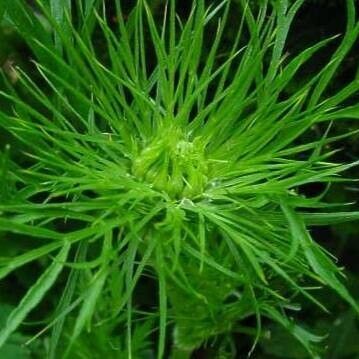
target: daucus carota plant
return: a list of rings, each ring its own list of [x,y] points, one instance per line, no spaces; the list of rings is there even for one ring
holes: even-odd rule
[[[188,14],[177,15],[176,0],[164,4],[163,18],[154,17],[149,3],[140,0],[127,12],[118,1],[78,1],[72,8],[69,1],[37,1],[36,14],[21,0],[1,1],[6,16],[28,43],[34,55],[35,75],[17,68],[16,83],[9,86],[4,75],[0,125],[13,140],[12,147],[3,145],[1,157],[0,218],[1,241],[16,241],[19,235],[32,238],[32,245],[21,253],[0,258],[0,279],[21,267],[42,259],[43,272],[8,317],[6,326],[0,330],[0,347],[53,288],[59,294],[57,306],[45,326],[44,335],[49,335],[49,357],[85,357],[97,350],[113,357],[144,357],[143,347],[138,347],[136,338],[150,336],[158,339],[157,358],[189,356],[193,350],[221,335],[229,335],[243,321],[253,318],[254,345],[260,339],[263,320],[276,321],[294,335],[312,358],[316,355],[316,344],[320,338],[299,326],[291,318],[291,310],[297,310],[297,296],[326,311],[325,305],[316,298],[316,289],[325,286],[335,291],[358,312],[358,306],[343,284],[343,276],[328,252],[312,239],[309,226],[326,225],[359,218],[358,212],[333,211],[333,206],[324,202],[324,193],[315,197],[305,196],[304,184],[341,182],[340,174],[355,164],[336,164],[331,158],[335,152],[329,144],[349,134],[330,137],[330,124],[335,120],[359,118],[359,107],[348,102],[359,90],[358,77],[336,92],[327,90],[338,68],[359,36],[354,0],[347,0],[347,27],[344,34],[320,42],[294,56],[285,54],[285,45],[292,20],[304,1],[262,1],[255,5],[245,0],[216,2],[194,1]],[[285,89],[300,73],[302,66],[331,41],[337,43],[337,48],[325,66],[291,94]],[[81,356],[78,347],[85,330],[98,337],[89,344],[93,351]],[[234,12],[238,20],[231,27],[232,38],[225,40],[229,18]],[[315,126],[321,130],[323,122],[328,125],[320,137],[305,136]],[[135,294],[149,283],[154,291]],[[150,305],[144,305],[143,296],[151,296]]]

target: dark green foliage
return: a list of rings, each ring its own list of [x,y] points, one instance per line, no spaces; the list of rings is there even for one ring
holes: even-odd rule
[[[331,289],[358,313],[359,306],[347,288],[343,272],[325,248],[312,237],[311,228],[359,219],[359,213],[341,203],[328,204],[324,196],[333,184],[352,183],[341,175],[359,164],[354,160],[346,164],[336,161],[335,143],[357,133],[352,130],[333,135],[333,122],[359,119],[359,107],[355,100],[359,90],[358,76],[354,76],[341,87],[333,87],[338,70],[358,40],[359,26],[354,1],[346,1],[346,30],[342,35],[328,38],[286,57],[286,44],[291,25],[304,1],[264,1],[253,6],[244,1],[224,1],[210,5],[201,0],[195,2],[187,15],[177,15],[176,1],[169,1],[161,16],[154,17],[152,7],[140,0],[129,10],[101,1],[78,1],[73,7],[69,1],[38,1],[33,8],[21,0],[0,1],[0,12],[22,37],[34,55],[33,73],[18,68],[12,85],[5,73],[1,95],[4,105],[0,113],[0,124],[12,146],[2,146],[0,161],[0,246],[5,248],[0,259],[0,279],[15,275],[23,266],[38,265],[39,275],[25,289],[0,331],[0,347],[6,348],[27,317],[47,298],[47,307],[39,335],[31,338],[29,343],[45,341],[48,358],[126,357],[189,357],[196,349],[208,345],[229,358],[236,355],[235,335],[250,336],[251,344],[243,350],[254,352],[259,342],[267,355],[283,356],[287,351],[274,343],[287,341],[287,333],[297,342],[291,357],[316,357],[325,334],[319,327],[307,328],[296,319],[300,301],[326,312],[330,307],[318,289]],[[319,70],[302,80],[302,68],[335,41],[335,49]],[[314,196],[306,194],[306,187],[320,184],[324,190]],[[233,38],[224,36],[233,28],[231,14],[238,14]],[[348,316],[341,320],[355,327]],[[349,341],[343,332],[342,347]],[[274,336],[268,344],[268,329]]]

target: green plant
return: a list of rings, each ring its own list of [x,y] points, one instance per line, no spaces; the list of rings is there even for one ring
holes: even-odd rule
[[[161,24],[155,19],[146,1],[139,0],[130,12],[124,13],[116,1],[115,20],[110,21],[104,1],[79,1],[73,8],[68,1],[38,2],[39,18],[22,0],[0,3],[37,58],[34,64],[38,74],[30,76],[18,68],[18,84],[10,85],[4,75],[2,97],[8,105],[0,113],[0,126],[16,139],[16,148],[4,147],[1,156],[0,229],[3,233],[2,242],[10,240],[10,233],[33,238],[29,248],[1,258],[0,279],[21,267],[42,259],[43,272],[9,316],[0,336],[0,347],[55,285],[60,297],[45,329],[51,329],[49,357],[81,357],[78,345],[93,345],[94,352],[116,347],[127,330],[127,341],[118,346],[119,354],[142,358],[148,344],[137,348],[132,333],[154,332],[158,339],[158,358],[167,355],[166,343],[170,342],[172,357],[189,357],[194,350],[217,336],[229,336],[236,331],[253,335],[254,346],[261,338],[263,317],[277,322],[293,334],[312,358],[316,355],[316,343],[322,339],[296,324],[288,314],[299,309],[296,298],[302,296],[325,311],[325,305],[317,300],[314,293],[321,285],[332,288],[358,312],[358,305],[341,281],[342,273],[326,250],[312,239],[308,226],[325,225],[358,219],[359,213],[335,211],[336,206],[324,202],[325,191],[316,197],[304,196],[303,187],[309,184],[345,181],[339,174],[358,163],[340,164],[330,159],[335,153],[330,144],[351,134],[329,137],[330,123],[335,120],[359,117],[359,106],[347,104],[359,89],[358,77],[334,94],[326,91],[338,68],[359,35],[354,0],[347,0],[348,24],[336,51],[324,68],[289,96],[284,90],[300,72],[301,67],[334,38],[324,40],[293,57],[283,55],[291,22],[303,1],[263,1],[256,8],[245,1],[224,1],[207,7],[203,0],[195,1],[188,15],[177,16],[175,0],[168,1]],[[157,309],[150,313],[149,305],[142,305],[135,291],[146,277],[155,278],[158,288],[154,301]],[[232,46],[224,46],[222,40],[231,10],[241,14]],[[309,140],[304,134],[325,123],[329,123],[322,135]],[[82,339],[84,330],[100,333],[91,344]],[[240,325],[249,318],[255,318],[255,330]],[[173,329],[173,340],[165,339],[168,325]],[[68,344],[64,353],[58,344],[60,339]],[[205,37],[207,31],[214,34],[210,42]]]

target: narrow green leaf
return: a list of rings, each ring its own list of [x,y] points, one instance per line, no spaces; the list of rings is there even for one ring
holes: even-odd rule
[[[311,358],[315,359],[319,358],[316,353],[313,344],[318,343],[325,338],[313,334],[301,327],[297,325],[292,321],[282,314],[276,309],[270,306],[265,305],[263,309],[268,317],[282,325],[286,329],[300,342],[307,351]]]
[[[56,321],[53,325],[49,346],[48,353],[49,359],[55,359],[57,355],[57,351],[59,350],[59,343],[66,319],[66,315],[62,315],[71,305],[72,299],[75,293],[80,273],[77,269],[72,269],[69,275],[62,295],[57,306],[55,314]],[[75,258],[75,262],[80,261],[85,259],[87,250],[88,242],[80,242]]]
[[[65,243],[63,247],[53,262],[38,279],[35,284],[31,287],[15,309],[10,314],[7,320],[6,325],[0,332],[0,347],[4,344],[10,335],[18,328],[29,313],[42,299],[55,282],[63,267],[63,262],[65,262],[70,248],[70,243]]]
[[[41,238],[45,238],[55,240],[60,240],[64,237],[62,235],[54,231],[48,229],[30,225],[19,223],[13,220],[9,219],[0,218],[0,231],[5,231],[19,234],[23,234],[34,237]]]
[[[71,343],[72,342],[77,339],[87,324],[91,319],[94,313],[96,306],[96,304],[103,288],[105,281],[107,277],[107,270],[101,269],[96,275],[95,275],[89,291],[84,299],[81,309],[77,318],[71,339]]]
[[[156,248],[156,257],[158,268],[157,272],[159,283],[159,316],[160,320],[159,327],[159,335],[158,356],[157,354],[158,359],[162,359],[164,357],[166,338],[167,316],[167,297],[166,290],[165,265],[163,257],[162,248],[160,244]]]
[[[69,37],[71,33],[70,30],[70,26],[68,20],[72,19],[71,18],[71,0],[50,0],[50,6],[51,14],[53,18]],[[61,53],[62,49],[62,44],[61,39],[55,31],[55,46]]]
[[[28,251],[21,255],[16,257],[3,259],[0,258],[0,279],[4,278],[10,273],[18,268],[42,257],[52,252],[57,249],[61,248],[65,243],[62,241],[57,241],[57,242],[42,246],[33,250]]]
[[[320,247],[311,239],[310,235],[306,229],[303,221],[282,199],[281,206],[283,212],[287,219],[293,240],[298,241],[302,248],[309,264],[314,271],[319,276],[322,281],[334,290],[344,299],[359,313],[359,307],[346,288],[340,281],[338,278],[339,270],[333,262],[328,257]]]

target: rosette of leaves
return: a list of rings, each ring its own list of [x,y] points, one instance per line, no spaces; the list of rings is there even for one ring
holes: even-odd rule
[[[243,322],[253,319],[254,345],[261,336],[263,319],[275,321],[291,332],[313,358],[316,354],[316,345],[320,338],[296,324],[291,315],[300,297],[326,311],[325,304],[317,301],[315,291],[324,286],[331,288],[358,312],[358,306],[343,283],[343,274],[329,253],[312,238],[310,228],[359,218],[359,214],[325,203],[323,194],[313,197],[304,195],[304,186],[344,181],[340,174],[355,164],[340,164],[333,160],[333,143],[351,134],[330,137],[330,124],[334,121],[359,118],[359,106],[349,102],[359,91],[359,78],[354,78],[335,94],[327,90],[338,68],[358,38],[359,28],[353,0],[347,0],[347,29],[342,35],[324,40],[291,57],[284,51],[291,23],[303,1],[263,1],[255,8],[245,1],[222,1],[207,5],[203,0],[194,1],[189,13],[178,14],[176,0],[166,2],[161,19],[154,17],[147,1],[138,0],[130,11],[123,11],[119,2],[81,1],[72,6],[68,1],[38,1],[35,10],[21,0],[1,2],[5,15],[28,44],[34,55],[32,75],[17,68],[17,82],[11,86],[4,75],[1,97],[5,104],[0,115],[0,127],[15,141],[13,146],[3,146],[1,157],[0,227],[3,244],[26,237],[32,244],[0,259],[0,277],[4,278],[23,266],[38,262],[43,271],[8,317],[0,333],[0,347],[43,299],[51,297],[49,290],[59,292],[59,303],[48,317],[44,331],[51,328],[49,357],[77,357],[75,348],[85,330],[103,334],[100,347],[115,350],[122,336],[127,357],[146,357],[137,348],[133,333],[143,332],[143,328],[158,341],[157,357],[189,357],[193,350],[221,335],[231,336]],[[286,88],[300,73],[302,67],[330,42],[336,42],[337,48],[323,68],[288,96]],[[152,297],[152,305],[143,305],[136,292],[145,282],[150,277],[156,292],[144,292],[144,296]],[[319,137],[312,127],[322,129],[326,123],[328,128]],[[236,35],[223,42],[228,29]],[[83,341],[94,348],[89,352],[96,353],[96,343]],[[145,326],[135,324],[145,319]]]

